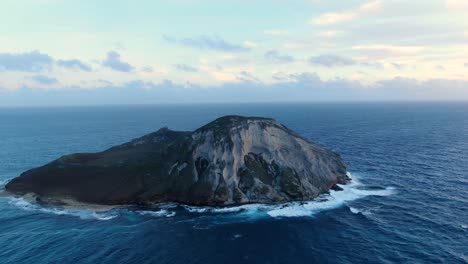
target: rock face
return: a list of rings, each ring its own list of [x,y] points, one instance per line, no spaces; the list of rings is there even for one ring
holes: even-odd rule
[[[7,184],[6,189],[11,192],[19,194],[34,193],[41,197],[74,199],[82,202],[102,204],[130,204],[160,202],[176,202],[195,205],[231,205],[256,202],[267,203],[311,199],[327,191],[338,183],[342,184],[349,180],[346,174],[346,167],[338,154],[320,147],[308,141],[276,121],[267,118],[232,116],[224,116],[192,132],[173,131],[166,128],[99,153],[83,153],[66,155],[44,166],[27,171]]]

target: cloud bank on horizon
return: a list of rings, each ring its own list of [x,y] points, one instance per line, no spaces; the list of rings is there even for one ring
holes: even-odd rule
[[[0,5],[0,105],[34,105],[140,103],[207,102],[404,100],[468,100],[468,5],[468,0],[361,0],[339,1],[306,0],[278,1],[253,1],[162,0],[156,1],[142,0],[137,3],[127,0],[116,1],[4,0]]]

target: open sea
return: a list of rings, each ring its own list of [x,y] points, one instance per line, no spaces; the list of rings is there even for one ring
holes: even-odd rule
[[[281,263],[468,263],[468,103],[442,103],[360,103],[177,105],[25,108],[0,108],[0,188],[21,172],[48,162],[68,153],[99,151],[154,131],[164,126],[177,130],[193,130],[218,117],[229,114],[272,117],[314,142],[341,154],[354,181],[341,191],[322,196],[314,202],[267,205],[257,204],[228,208],[205,208],[168,204],[146,208],[119,208],[106,211],[78,210],[38,206],[18,197],[0,197],[0,263]]]

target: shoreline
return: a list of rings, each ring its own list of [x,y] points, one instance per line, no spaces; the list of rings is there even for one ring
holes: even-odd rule
[[[5,189],[0,189],[0,197],[9,198],[21,198],[30,203],[46,207],[55,208],[61,208],[71,210],[90,210],[98,212],[103,212],[115,209],[128,208],[134,207],[135,208],[146,208],[163,207],[172,204],[184,207],[191,207],[197,209],[227,209],[251,205],[280,206],[286,206],[291,203],[297,203],[304,204],[315,201],[319,202],[322,195],[330,195],[330,191],[337,192],[343,191],[342,187],[352,183],[352,180],[348,180],[345,184],[334,184],[332,189],[331,187],[328,192],[322,193],[312,199],[304,200],[294,200],[282,202],[254,202],[220,205],[201,205],[185,203],[175,201],[159,202],[140,204],[136,203],[132,204],[120,204],[110,205],[91,203],[81,202],[71,198],[42,197],[33,193],[29,193],[22,195],[15,194]]]

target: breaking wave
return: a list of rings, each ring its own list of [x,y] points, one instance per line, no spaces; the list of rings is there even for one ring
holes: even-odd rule
[[[213,215],[222,214],[232,214],[240,216],[257,217],[303,217],[312,216],[322,211],[335,209],[355,200],[370,196],[388,196],[394,194],[396,190],[392,187],[388,187],[383,189],[366,189],[364,185],[354,176],[348,173],[348,176],[352,179],[350,183],[345,185],[338,185],[343,189],[338,191],[330,190],[330,194],[325,194],[312,201],[306,202],[293,202],[276,205],[262,204],[249,204],[238,206],[218,208],[210,207],[201,207],[184,205],[172,203],[160,205],[150,209],[140,209],[131,210],[129,211],[143,216],[158,217],[174,217],[179,212],[184,212],[190,214],[209,214]],[[45,213],[50,213],[58,215],[67,215],[76,216],[83,219],[111,220],[121,215],[120,209],[113,209],[106,211],[96,211],[84,209],[72,209],[45,207],[32,203],[22,198],[11,198],[10,204],[29,211],[37,211]],[[351,212],[355,214],[369,214],[369,210],[361,210],[353,207],[349,207]]]
[[[162,210],[152,211],[135,211],[141,215],[146,215],[160,217],[172,217],[176,215],[176,212],[172,211],[172,212],[165,209],[160,209]]]
[[[326,210],[334,209],[345,205],[349,202],[369,196],[388,196],[395,193],[395,189],[392,187],[388,187],[384,189],[375,190],[368,190],[364,189],[364,185],[355,177],[354,178],[349,172],[348,175],[352,180],[348,185],[338,185],[343,189],[339,191],[330,190],[330,194],[322,195],[316,200],[304,203],[292,203],[288,204],[283,207],[271,210],[266,213],[273,217],[291,217],[312,216],[319,212]],[[361,212],[358,209],[354,208],[350,211],[356,214]]]
[[[10,180],[0,180],[0,188],[3,188],[9,181]]]
[[[117,213],[111,210],[109,211],[102,211],[104,212],[90,210],[72,209],[61,208],[49,207],[44,207],[30,202],[23,198],[10,198],[10,204],[27,211],[33,211],[45,213],[49,213],[57,215],[66,215],[79,217],[81,219],[87,219],[85,220],[93,219],[105,221],[106,220],[110,220],[115,218],[119,215]]]
[[[395,188],[391,187],[388,187],[384,189],[376,189],[368,190],[363,187],[365,187],[354,175],[353,177],[349,172],[348,175],[352,180],[348,185],[338,185],[343,189],[339,191],[330,190],[330,194],[321,195],[315,200],[307,202],[292,202],[279,205],[253,204],[222,208],[199,207],[185,206],[184,207],[189,213],[228,213],[245,212],[256,213],[254,212],[265,213],[272,217],[297,217],[312,216],[319,212],[326,210],[334,209],[344,205],[349,202],[369,196],[388,196],[395,193]],[[354,208],[350,210],[356,214],[361,212]]]

